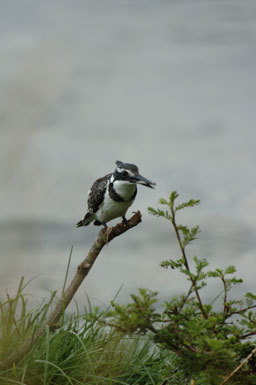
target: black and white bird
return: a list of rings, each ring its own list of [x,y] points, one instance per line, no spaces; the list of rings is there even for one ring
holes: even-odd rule
[[[107,222],[119,217],[123,217],[123,222],[128,222],[125,216],[128,209],[133,203],[137,193],[137,184],[141,184],[152,189],[155,183],[147,179],[140,174],[137,166],[133,164],[117,161],[116,163],[117,167],[113,173],[108,174],[103,177],[96,180],[92,186],[88,193],[88,210],[83,219],[77,223],[76,227],[86,226],[94,221],[94,225],[102,225],[107,229]]]

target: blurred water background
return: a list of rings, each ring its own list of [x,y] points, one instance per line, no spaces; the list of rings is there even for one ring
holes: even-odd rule
[[[21,275],[27,280],[36,277],[26,290],[42,298],[50,291],[62,288],[70,247],[74,246],[70,270],[70,278],[97,235],[99,227],[77,229],[73,226],[85,213],[87,192],[93,181],[114,169],[116,159],[137,164],[142,174],[158,184],[154,191],[141,186],[132,210],[142,210],[143,223],[105,247],[76,297],[80,304],[86,302],[86,292],[93,303],[107,305],[121,286],[120,301],[127,301],[130,293],[141,287],[148,287],[159,292],[163,299],[184,290],[184,282],[174,271],[165,271],[158,266],[161,260],[180,255],[172,231],[164,221],[148,215],[147,206],[156,207],[159,197],[167,197],[172,190],[178,190],[182,200],[192,198],[201,199],[201,205],[195,209],[188,209],[178,220],[184,224],[200,225],[202,233],[188,254],[208,259],[212,268],[234,264],[245,281],[240,292],[255,290],[256,210],[255,150],[256,138],[256,2],[251,0],[135,0],[85,0],[67,1],[12,0],[0,3],[0,164],[1,179],[0,200],[0,247],[1,257],[0,284],[1,296],[8,289],[11,294],[17,286]],[[210,284],[210,294],[217,292],[216,284]]]

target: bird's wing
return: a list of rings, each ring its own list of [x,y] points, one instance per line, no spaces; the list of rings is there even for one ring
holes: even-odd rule
[[[103,177],[96,180],[90,189],[87,204],[88,202],[88,211],[92,213],[95,213],[99,208],[103,202],[105,193],[109,179],[111,175],[112,174],[107,174],[107,175]]]
[[[87,226],[93,219],[95,214],[103,202],[105,193],[107,187],[108,181],[110,178],[112,174],[107,174],[107,175],[103,177],[96,180],[89,191],[88,196],[88,210],[83,219],[77,223],[76,227]]]

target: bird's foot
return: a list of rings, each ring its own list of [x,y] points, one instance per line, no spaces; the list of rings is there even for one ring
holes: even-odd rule
[[[105,236],[106,244],[110,243],[109,242],[109,237],[112,231],[112,227],[110,227],[106,226],[106,228],[104,225],[105,229]]]
[[[123,216],[122,219],[123,219],[122,222],[123,223],[127,226],[129,221],[124,217],[126,216]]]

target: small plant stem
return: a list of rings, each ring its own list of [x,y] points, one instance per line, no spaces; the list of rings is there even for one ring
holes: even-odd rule
[[[138,210],[126,223],[120,223],[115,226],[100,230],[97,237],[88,253],[87,257],[79,264],[75,275],[69,286],[63,292],[61,297],[57,303],[55,309],[50,314],[46,322],[41,326],[38,329],[33,335],[28,337],[22,345],[0,362],[0,370],[3,370],[13,366],[13,363],[16,363],[22,359],[44,334],[47,326],[50,328],[57,322],[71,301],[84,279],[88,274],[101,250],[107,244],[113,239],[139,224],[141,221],[141,214]]]
[[[241,336],[239,339],[240,340],[247,339],[247,338],[255,335],[256,334],[256,330],[255,332],[250,332]]]
[[[172,217],[172,222],[176,235],[182,254],[184,262],[184,264],[187,270],[189,271],[190,275],[190,279],[192,283],[194,289],[199,305],[199,307],[204,318],[206,319],[209,317],[208,316],[204,309],[199,293],[196,287],[196,280],[192,277],[188,262],[185,251],[185,249],[182,243],[180,236],[179,230],[176,224],[175,217],[175,210],[173,206],[171,206],[170,209],[171,209]]]
[[[222,384],[219,385],[223,385],[227,383],[231,377],[235,374],[241,369],[243,365],[247,363],[249,359],[253,358],[252,357],[256,352],[256,346],[247,357],[232,371],[229,375],[225,377],[224,381],[220,383]]]
[[[225,317],[226,319],[234,315],[235,314],[242,314],[247,311],[253,309],[255,309],[256,307],[256,305],[251,305],[253,306],[249,306],[232,312],[232,311]],[[256,323],[252,320],[249,321],[255,324]]]
[[[179,312],[181,312],[181,311],[186,303],[187,303],[187,301],[191,294],[193,290],[194,285],[192,284],[194,283],[192,283],[189,289],[187,294],[184,298],[179,308]]]
[[[221,279],[223,283],[224,289],[224,293],[223,304],[224,302],[223,309],[223,316],[224,318],[228,310],[227,303],[227,285],[226,281],[224,277],[224,275],[222,275]]]

